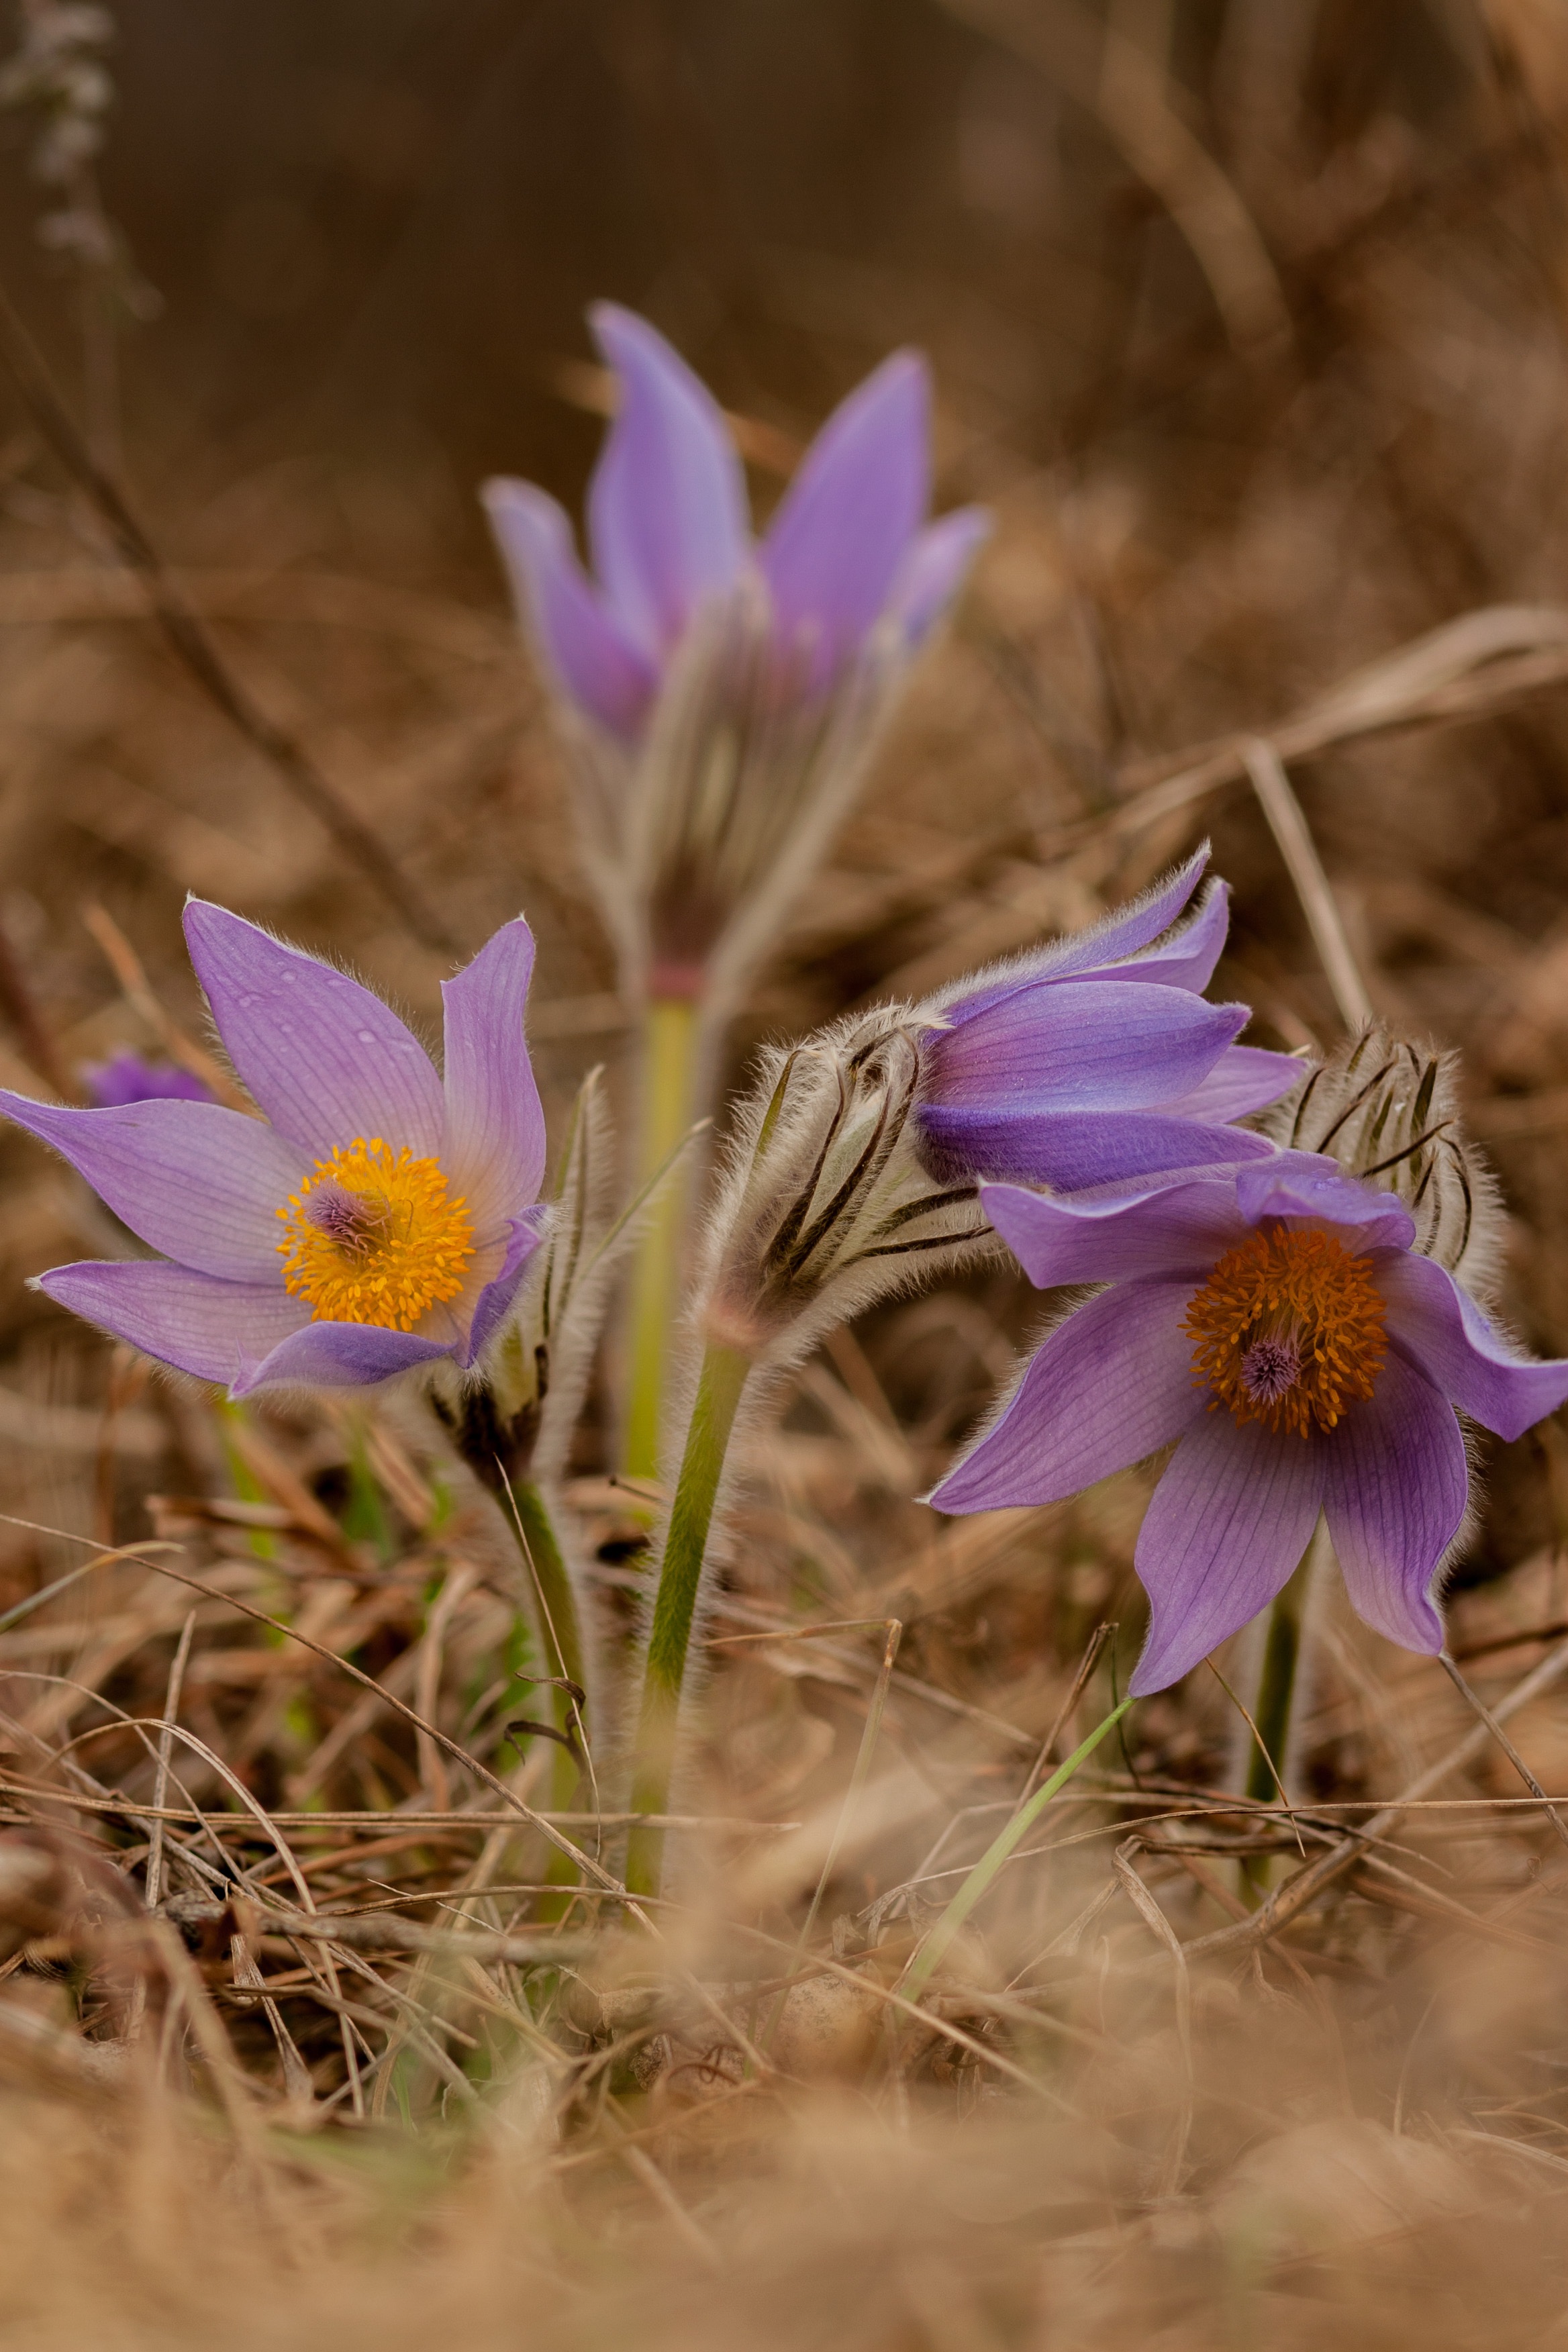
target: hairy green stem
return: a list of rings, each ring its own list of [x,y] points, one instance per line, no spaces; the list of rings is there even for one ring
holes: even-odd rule
[[[1256,1735],[1250,1741],[1244,1792],[1256,1802],[1274,1805],[1284,1800],[1287,1755],[1301,1646],[1303,1619],[1317,1549],[1327,1535],[1321,1519],[1301,1559],[1270,1606],[1265,1628],[1263,1653],[1252,1719]],[[1273,1858],[1249,1855],[1241,1864],[1242,1894],[1250,1901],[1268,1890]]]
[[[899,1989],[907,2000],[917,2001],[969,1916],[1041,1812],[1135,1703],[1131,1696],[1121,1701],[1029,1799],[1017,1809],[963,1882],[921,1944]]]
[[[1318,1536],[1314,1534],[1300,1562],[1270,1606],[1265,1632],[1263,1654],[1253,1717],[1257,1737],[1251,1743],[1244,1793],[1256,1801],[1272,1804],[1280,1801],[1301,1643],[1303,1615]]]
[[[667,1811],[689,1644],[715,1502],[737,1411],[752,1364],[750,1356],[736,1349],[713,1343],[705,1351],[669,1519],[647,1647],[633,1776],[631,1811],[654,1815]],[[638,1824],[628,1841],[626,1883],[633,1892],[657,1894],[661,1872],[664,1832]]]
[[[658,1194],[637,1244],[631,1277],[628,1382],[622,1461],[628,1476],[652,1480],[658,1475],[665,1375],[671,1333],[678,1312],[690,1181],[689,1167],[684,1159]],[[665,1165],[697,1117],[696,1093],[700,1050],[700,1007],[693,999],[655,996],[646,1007],[642,1042],[642,1119],[638,1181],[647,1182]]]
[[[515,1522],[533,1588],[546,1672],[552,1677],[586,1691],[586,1659],[574,1593],[567,1566],[543,1496],[533,1480],[519,1476],[509,1484]],[[572,1811],[583,1775],[571,1748],[553,1742],[552,1807],[558,1811]],[[566,1688],[551,1688],[544,1712],[556,1730],[582,1747],[587,1738],[584,1712]],[[546,1864],[547,1878],[563,1885],[576,1884],[578,1872],[568,1857],[552,1850]]]

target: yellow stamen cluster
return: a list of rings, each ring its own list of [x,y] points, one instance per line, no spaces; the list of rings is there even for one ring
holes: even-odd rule
[[[471,1222],[463,1198],[448,1199],[447,1179],[437,1160],[394,1148],[379,1137],[360,1138],[319,1162],[286,1207],[278,1211],[289,1235],[279,1245],[287,1291],[310,1302],[315,1319],[373,1325],[405,1331],[413,1330],[428,1308],[458,1294],[474,1249]]]
[[[1352,1255],[1338,1238],[1315,1228],[1291,1229],[1278,1223],[1261,1228],[1225,1255],[1190,1303],[1184,1327],[1195,1342],[1193,1361],[1195,1384],[1214,1391],[1210,1410],[1225,1404],[1241,1426],[1252,1422],[1301,1436],[1335,1428],[1349,1403],[1371,1398],[1386,1353],[1384,1300],[1373,1282],[1371,1259]]]

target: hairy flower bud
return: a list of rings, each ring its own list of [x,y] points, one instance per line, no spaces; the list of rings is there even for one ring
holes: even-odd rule
[[[979,509],[963,509],[929,523],[931,386],[923,361],[897,352],[842,404],[817,437],[762,539],[752,537],[743,470],[727,418],[677,352],[644,320],[610,304],[591,312],[595,334],[617,382],[617,413],[588,492],[589,575],[580,567],[566,514],[535,485],[498,479],[484,493],[520,609],[574,754],[587,864],[618,950],[627,996],[731,1003],[845,813],[910,665],[957,593],[989,522]]]
[[[484,1360],[479,1381],[461,1384],[452,1376],[437,1386],[437,1407],[463,1455],[484,1483],[561,1475],[589,1376],[626,1218],[612,1223],[608,1208],[614,1179],[615,1141],[604,1099],[603,1070],[595,1067],[584,1080],[576,1099],[545,1231],[513,1313]]]
[[[921,1024],[896,1007],[842,1023],[787,1053],[775,1053],[746,1108],[713,1227],[701,1314],[707,1338],[781,1364],[802,1352],[825,1329],[915,1278],[997,1246],[977,1203],[975,1184],[932,1174],[917,1142],[913,1117],[922,1076]]]
[[[773,601],[760,574],[752,572],[700,609],[669,669],[645,740],[634,748],[579,714],[574,737],[591,787],[581,797],[588,860],[632,986],[658,996],[716,995],[731,1003],[763,952],[856,794],[871,752],[900,691],[914,649],[892,616],[879,623],[823,677],[810,646],[780,646]]]
[[[1350,1173],[1399,1196],[1415,1217],[1415,1251],[1437,1262],[1479,1299],[1491,1297],[1503,1238],[1504,1219],[1495,1179],[1461,1128],[1458,1102],[1458,1055],[1415,1045],[1375,1023],[1306,1074],[1299,1089],[1266,1114],[1260,1124],[1284,1148],[1330,1156]]]

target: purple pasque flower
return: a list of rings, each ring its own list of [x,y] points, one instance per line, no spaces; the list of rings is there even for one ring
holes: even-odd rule
[[[1267,1157],[1274,1149],[1264,1138],[1230,1125],[1300,1085],[1303,1066],[1295,1058],[1233,1044],[1251,1015],[1245,1004],[1210,1005],[1202,999],[1224,945],[1229,918],[1226,885],[1214,881],[1186,922],[1173,929],[1193,897],[1208,857],[1206,844],[1169,878],[1096,927],[955,982],[917,1008],[931,1031],[923,1045],[924,1081],[916,1123],[932,1166],[958,1175],[1019,1179],[1072,1192],[1163,1171]]]
[[[82,1066],[81,1077],[96,1108],[114,1108],[142,1101],[166,1099],[205,1102],[213,1100],[211,1089],[196,1075],[174,1064],[151,1062],[131,1049],[122,1049],[105,1062]]]
[[[60,1151],[130,1230],[163,1255],[156,1260],[75,1264],[41,1275],[37,1286],[63,1305],[163,1362],[244,1395],[265,1386],[357,1387],[446,1359],[468,1369],[504,1323],[538,1240],[544,1123],[522,1032],[534,941],[521,918],[502,927],[463,971],[445,984],[445,1079],[414,1034],[380,998],[348,976],[218,907],[193,899],[184,919],[191,958],[230,1062],[263,1115],[257,1119],[210,1101],[157,1098],[92,1109],[65,1108],[0,1091],[0,1110]]]
[[[589,312],[595,341],[619,383],[619,406],[588,491],[587,534],[594,576],[582,569],[568,516],[547,493],[521,480],[491,480],[483,494],[522,617],[579,752],[590,864],[632,984],[663,994],[696,994],[750,963],[842,814],[909,663],[953,599],[989,524],[983,510],[966,508],[929,524],[931,385],[924,359],[909,350],[893,354],[839,406],[812,445],[762,541],[752,539],[742,462],[722,412],[696,375],[647,321],[611,304]]]
[[[1433,1582],[1468,1514],[1469,1475],[1460,1414],[1511,1440],[1568,1398],[1568,1362],[1523,1361],[1444,1267],[1412,1249],[1415,1222],[1398,1196],[1347,1176],[1331,1158],[1288,1150],[1241,1167],[1191,1171],[1073,1198],[1047,1198],[1012,1185],[982,1188],[983,1207],[1037,1286],[1108,1284],[1047,1337],[997,1418],[930,1497],[952,1514],[1060,1500],[1175,1441],[1142,1524],[1134,1561],[1152,1604],[1151,1633],[1130,1687],[1136,1696],[1167,1687],[1264,1608],[1289,1578],[1322,1511],[1355,1609],[1368,1623],[1405,1648],[1436,1654],[1444,1642]]]

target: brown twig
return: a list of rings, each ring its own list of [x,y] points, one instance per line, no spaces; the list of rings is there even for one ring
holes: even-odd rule
[[[1236,1952],[1264,1944],[1286,1927],[1396,1824],[1404,1809],[1481,1753],[1495,1735],[1493,1725],[1519,1711],[1568,1673],[1568,1640],[1556,1645],[1531,1674],[1523,1678],[1493,1712],[1493,1724],[1483,1723],[1417,1776],[1408,1788],[1368,1822],[1297,1873],[1269,1895],[1250,1919],[1197,1939],[1185,1947],[1189,1958]]]
[[[151,612],[172,651],[209,699],[331,835],[344,855],[389,904],[420,942],[442,956],[459,952],[455,939],[374,832],[346,803],[298,740],[263,712],[224,659],[209,632],[184,597],[145,529],[120,488],[96,460],[71,416],[39,352],[5,293],[0,290],[0,359],[36,428],[99,516],[121,560],[142,583]]]

